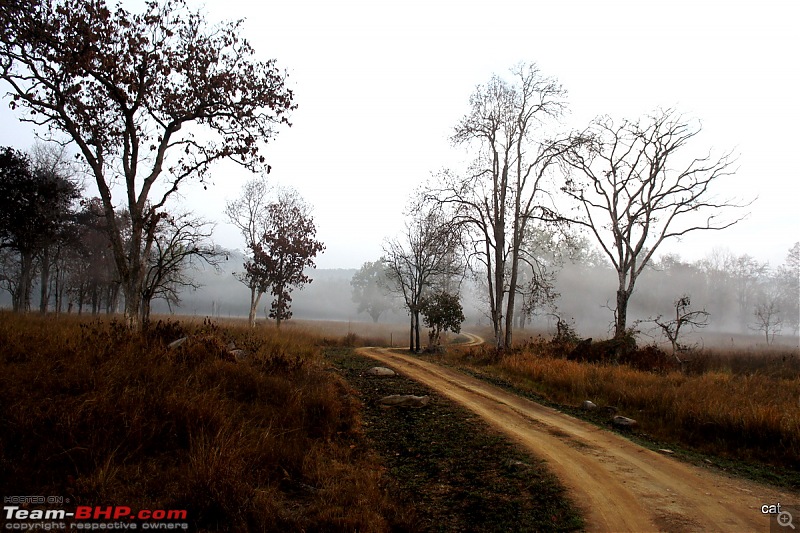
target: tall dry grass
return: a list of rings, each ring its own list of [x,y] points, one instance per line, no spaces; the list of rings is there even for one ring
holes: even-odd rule
[[[794,351],[761,352],[760,358],[753,354],[718,351],[702,354],[703,366],[690,372],[649,372],[622,365],[568,361],[552,350],[550,342],[538,342],[498,359],[482,355],[475,349],[465,355],[470,363],[524,388],[562,404],[577,405],[588,399],[599,405],[617,407],[622,413],[639,421],[642,430],[658,439],[682,443],[698,450],[744,460],[762,462],[798,470],[800,466],[800,375]]]
[[[158,322],[146,335],[130,334],[119,322],[45,318],[0,313],[0,473],[0,493],[62,495],[77,505],[122,505],[137,509],[187,509],[190,520],[198,530],[233,531],[340,530],[381,531],[391,528],[391,517],[401,513],[388,500],[380,484],[380,468],[362,443],[358,402],[345,382],[323,366],[319,353],[319,339],[304,332],[198,323]],[[246,361],[232,361],[226,354],[229,341],[251,353]],[[166,344],[186,334],[190,340],[173,351]]]

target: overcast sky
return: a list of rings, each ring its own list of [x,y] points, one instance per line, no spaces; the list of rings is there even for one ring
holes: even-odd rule
[[[700,258],[717,245],[779,265],[793,243],[800,239],[799,180],[796,126],[800,123],[800,63],[797,59],[800,42],[794,2],[626,1],[422,1],[234,0],[205,0],[209,19],[246,18],[243,32],[262,59],[275,58],[287,72],[299,107],[267,152],[275,182],[296,187],[313,207],[320,237],[328,249],[316,263],[323,268],[355,268],[380,256],[382,240],[402,230],[404,208],[411,192],[434,172],[459,161],[464,155],[447,140],[459,118],[466,113],[470,92],[494,73],[503,75],[518,61],[536,62],[545,75],[557,77],[569,93],[570,112],[563,127],[582,128],[598,114],[634,119],[658,107],[673,107],[703,122],[703,134],[694,140],[696,152],[734,150],[740,154],[738,175],[727,180],[726,195],[757,198],[746,221],[724,232],[694,233],[663,251],[675,251],[691,261]],[[219,165],[207,192],[197,185],[186,192],[181,203],[208,218],[219,220],[218,240],[223,246],[243,248],[245,244],[221,214],[226,199],[234,199],[249,175],[234,165]],[[0,144],[28,149],[33,139],[2,105]]]

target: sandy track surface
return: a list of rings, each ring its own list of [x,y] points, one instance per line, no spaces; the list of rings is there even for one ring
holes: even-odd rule
[[[727,477],[712,471],[686,464],[635,444],[620,436],[518,396],[456,371],[384,348],[361,348],[359,352],[395,369],[471,410],[545,460],[569,490],[576,504],[584,511],[588,531],[719,531],[732,532],[769,531],[769,520],[760,510],[763,504],[800,503],[800,495],[777,490],[744,480]]]

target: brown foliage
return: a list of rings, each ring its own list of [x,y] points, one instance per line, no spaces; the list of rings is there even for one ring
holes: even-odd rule
[[[379,486],[381,470],[362,444],[358,402],[345,382],[322,367],[313,336],[277,332],[273,329],[221,328],[213,324],[157,323],[145,336],[131,333],[125,326],[115,321],[83,324],[69,318],[56,320],[0,313],[0,344],[5,347],[0,362],[0,403],[5,407],[0,423],[0,491],[6,494],[62,494],[78,505],[125,505],[134,508],[188,509],[189,521],[199,530],[239,531],[336,530],[385,531],[385,509],[390,505]],[[232,362],[222,357],[231,339],[250,353],[246,361]],[[166,343],[187,333],[192,341],[170,351]]]
[[[639,421],[641,431],[655,438],[709,453],[755,463],[766,463],[796,471],[800,468],[800,418],[797,407],[800,396],[800,362],[796,350],[772,351],[707,350],[694,353],[684,372],[675,369],[676,360],[657,347],[647,346],[629,351],[617,362],[612,355],[616,347],[613,342],[592,343],[596,348],[584,356],[584,361],[570,360],[566,357],[575,347],[575,343],[556,343],[540,338],[500,357],[494,357],[483,347],[472,348],[464,354],[467,363],[558,403],[576,405],[588,399],[600,406],[614,406]]]

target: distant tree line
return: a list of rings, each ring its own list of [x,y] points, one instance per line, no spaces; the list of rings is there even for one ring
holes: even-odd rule
[[[777,335],[798,335],[800,328],[800,241],[788,249],[784,262],[774,266],[746,254],[739,254],[718,247],[696,261],[688,261],[675,254],[666,254],[652,260],[643,274],[630,310],[631,327],[654,338],[662,338],[678,350],[681,336],[697,327],[689,321],[701,321],[709,331],[737,334],[760,334],[765,342],[772,343]],[[546,328],[557,318],[596,335],[615,328],[616,319],[609,310],[616,271],[588,239],[574,238],[548,245],[556,253],[541,255],[538,260],[548,271],[547,279],[534,276],[547,291],[526,303],[518,303],[515,326],[519,331],[529,327]],[[407,307],[403,300],[396,299],[389,281],[390,274],[386,262],[366,262],[352,278],[352,293],[360,312],[368,313],[370,309],[383,309],[381,316],[389,309]],[[477,278],[458,285],[464,300],[470,300],[471,320],[486,321],[486,302],[480,298],[486,289]],[[429,295],[437,293],[436,284],[423,291]],[[659,323],[665,324],[675,339],[664,333]],[[682,320],[675,320],[677,311]]]
[[[39,283],[38,311],[43,312],[110,313],[118,311],[126,296],[121,294],[121,280],[111,253],[110,224],[100,198],[83,198],[75,173],[60,146],[38,144],[29,155],[7,147],[0,150],[0,288],[10,293],[14,312],[32,311],[33,287]],[[179,305],[181,288],[197,287],[190,270],[202,263],[216,267],[225,253],[211,241],[213,225],[189,214],[170,214],[162,209],[153,216],[152,245],[146,253],[139,299],[140,319],[145,324],[149,319],[151,301],[162,298],[170,305]],[[130,235],[131,221],[128,211],[116,210],[113,225]]]

